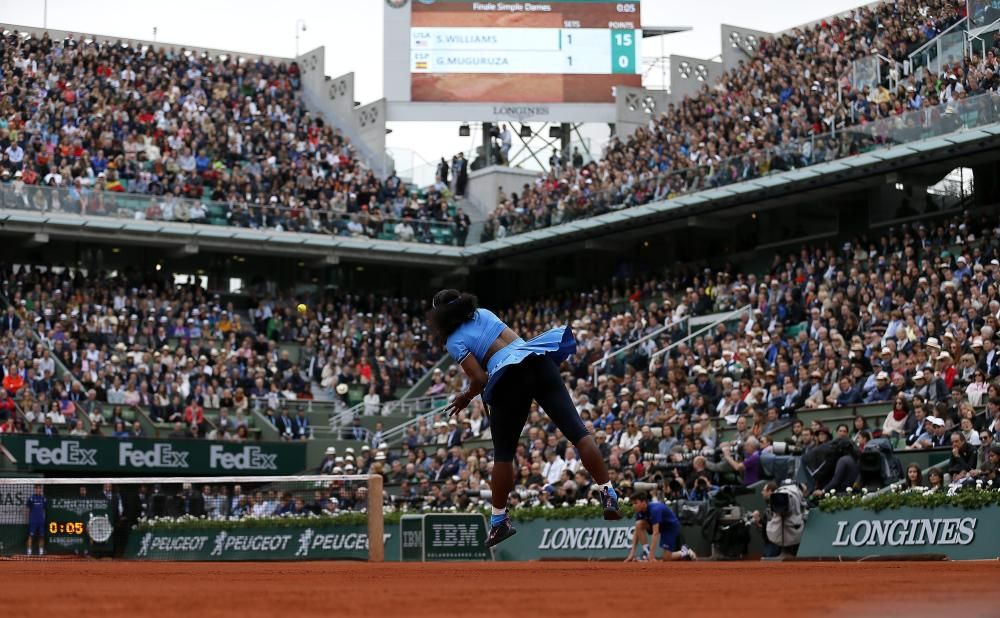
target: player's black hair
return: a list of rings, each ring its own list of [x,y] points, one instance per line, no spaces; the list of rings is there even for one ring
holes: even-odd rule
[[[642,500],[640,501],[648,502],[650,501],[650,497],[648,493],[644,491],[640,491],[632,496],[632,500],[633,502]]]
[[[427,314],[433,336],[440,345],[444,345],[451,334],[466,321],[471,320],[478,306],[478,301],[476,296],[453,289],[444,289],[435,294],[432,301],[432,307]]]

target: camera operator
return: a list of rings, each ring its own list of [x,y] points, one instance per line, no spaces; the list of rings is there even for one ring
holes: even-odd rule
[[[815,449],[808,454],[813,461],[804,460],[804,466],[807,471],[811,468],[812,481],[814,488],[813,495],[818,497],[831,490],[841,492],[854,485],[860,475],[859,454],[854,444],[848,438],[838,438],[820,448]]]
[[[700,476],[694,480],[693,486],[687,492],[686,499],[692,501],[708,501],[717,490],[718,492],[718,487],[711,484],[710,479],[706,476]]]
[[[783,552],[795,556],[797,552],[804,529],[805,509],[802,489],[792,481],[787,481],[779,487],[773,482],[766,483],[761,492],[767,506],[763,515],[758,510],[752,513],[753,522],[762,532],[764,543],[764,558],[779,557]]]
[[[787,454],[792,455],[802,455],[816,445],[811,428],[803,427],[798,436],[793,436],[797,439],[794,442],[790,439],[786,440],[787,448]]]
[[[664,484],[664,500],[669,502],[686,499],[686,494],[684,488],[683,479],[674,478]]]
[[[742,481],[744,485],[748,486],[760,480],[761,471],[760,460],[760,444],[758,440],[751,436],[744,441],[742,446],[743,454],[743,460],[739,461],[735,458],[729,443],[723,443],[722,448],[722,456],[724,460],[734,471],[743,473]]]

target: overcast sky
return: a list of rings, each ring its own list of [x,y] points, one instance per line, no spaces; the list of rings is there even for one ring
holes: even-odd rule
[[[296,19],[304,19],[307,31],[299,33],[299,49],[303,52],[323,45],[326,49],[326,70],[331,77],[354,71],[357,100],[366,103],[382,97],[382,16],[385,0],[271,0],[174,0],[166,1],[128,0],[48,0],[47,23],[49,28],[152,40],[155,26],[159,42],[194,45],[289,57],[295,54]],[[642,22],[644,26],[691,26],[693,31],[663,37],[662,51],[709,59],[721,53],[719,24],[726,23],[769,32],[779,31],[864,4],[859,0],[714,0],[707,2],[671,0],[642,0]],[[394,123],[387,141],[401,169],[420,157],[429,161],[472,147],[471,138],[458,138],[457,123]],[[43,26],[44,0],[0,0],[0,19],[3,23]],[[607,139],[607,127],[591,126],[584,133],[595,147]],[[659,55],[661,48],[659,38],[644,40],[643,57]],[[418,158],[407,155],[414,151]]]

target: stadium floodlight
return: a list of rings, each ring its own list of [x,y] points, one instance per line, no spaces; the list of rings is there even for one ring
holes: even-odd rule
[[[304,20],[300,18],[296,20],[295,25],[295,58],[299,58],[299,33],[307,30],[306,24]]]

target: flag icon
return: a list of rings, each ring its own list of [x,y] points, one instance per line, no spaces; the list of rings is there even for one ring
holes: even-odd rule
[[[421,70],[421,69],[426,70],[428,67],[428,63],[425,61],[417,61],[415,65],[416,69]]]

